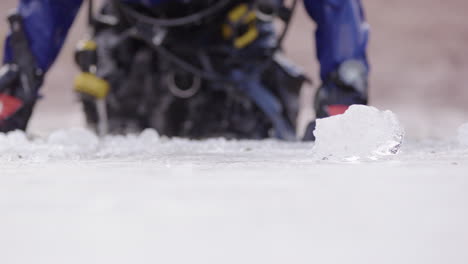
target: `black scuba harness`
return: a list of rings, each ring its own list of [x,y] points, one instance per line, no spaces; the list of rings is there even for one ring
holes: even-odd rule
[[[192,14],[186,16],[174,18],[157,18],[149,16],[137,11],[126,4],[118,0],[109,0],[119,14],[127,20],[135,22],[139,24],[156,28],[163,32],[172,28],[200,24],[203,20],[219,13],[226,9],[233,0],[219,0],[214,4]],[[215,73],[209,72],[191,64],[157,43],[155,45],[154,41],[140,37],[144,40],[152,47],[169,60],[182,69],[204,79],[221,82],[231,83],[234,81]],[[284,23],[283,31],[279,35],[275,46],[263,63],[259,65],[260,73],[267,69],[273,60],[275,52],[282,49],[282,45],[287,34],[298,0],[292,0],[290,7],[283,5],[277,8],[277,14],[268,15],[269,17],[278,16]],[[89,0],[89,23],[94,25],[93,10],[93,0]]]
[[[282,44],[288,31],[293,14],[298,1],[292,0],[290,8],[283,4],[275,10],[276,12],[264,16],[252,14],[255,10],[255,3],[265,1],[269,3],[280,3],[279,0],[255,0],[251,2],[238,1],[249,9],[238,17],[240,21],[249,16],[249,22],[252,18],[269,23],[275,18],[280,18],[284,24],[283,30],[273,45],[269,47],[266,54],[252,64],[245,61],[239,61],[239,65],[243,65],[243,69],[234,69],[228,74],[222,74],[197,66],[169,49],[171,45],[166,40],[166,34],[172,30],[177,30],[178,27],[203,25],[204,21],[212,16],[225,17],[224,12],[228,12],[227,17],[231,20],[232,5],[238,3],[233,0],[220,0],[215,4],[199,11],[186,16],[171,18],[157,18],[149,16],[118,0],[108,0],[116,14],[114,23],[107,23],[98,17],[94,18],[93,7],[93,0],[89,0],[89,19],[90,27],[94,29],[97,24],[102,23],[111,26],[123,25],[124,30],[122,34],[127,37],[139,39],[147,44],[160,55],[179,69],[193,75],[195,79],[221,83],[242,90],[269,119],[276,131],[276,136],[282,139],[295,140],[295,129],[285,117],[283,108],[278,98],[262,84],[261,78],[276,61],[276,53],[282,48]],[[243,48],[233,46],[232,49],[242,50]],[[302,81],[307,80],[305,77]]]

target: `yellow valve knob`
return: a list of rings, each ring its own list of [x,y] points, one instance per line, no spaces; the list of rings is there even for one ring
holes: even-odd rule
[[[97,49],[97,45],[95,41],[91,40],[83,40],[78,43],[77,48],[78,50],[95,51]]]
[[[74,85],[75,87],[75,91],[84,94],[89,95],[97,99],[104,99],[108,94],[110,90],[110,84],[105,80],[100,78],[93,74],[89,73],[80,73],[75,79]]]

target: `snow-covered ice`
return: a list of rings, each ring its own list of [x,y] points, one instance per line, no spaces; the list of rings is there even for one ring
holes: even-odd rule
[[[468,264],[468,149],[460,146],[455,139],[444,141],[405,141],[399,154],[376,160],[362,159],[352,162],[322,158],[316,155],[313,143],[287,143],[274,140],[256,141],[233,141],[222,139],[198,141],[160,137],[156,131],[148,130],[139,135],[98,137],[81,128],[57,131],[46,137],[29,137],[19,131],[0,136],[0,264],[123,263],[179,263],[228,264],[248,263],[395,264]]]
[[[379,111],[377,108],[363,105],[352,105],[344,114],[317,120],[317,125],[314,134],[316,136],[315,155],[329,159],[348,159],[352,160],[361,159],[376,159],[381,156],[397,154],[401,147],[404,135],[404,130],[397,118],[391,111]]]

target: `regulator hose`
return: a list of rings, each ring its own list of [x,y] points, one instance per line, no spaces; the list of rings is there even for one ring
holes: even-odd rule
[[[232,1],[228,0],[218,0],[217,3],[205,9],[193,14],[179,18],[163,19],[151,17],[141,13],[133,9],[128,7],[123,4],[118,0],[112,0],[112,2],[117,9],[126,17],[148,24],[161,27],[172,27],[187,26],[193,24],[199,23],[203,19],[215,14],[220,11],[228,5]]]

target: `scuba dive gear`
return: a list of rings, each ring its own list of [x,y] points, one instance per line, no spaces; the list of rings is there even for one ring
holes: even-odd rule
[[[248,4],[241,4],[230,10],[227,16],[227,22],[223,26],[223,37],[228,40],[232,41],[233,46],[237,49],[241,49],[245,47],[253,42],[257,39],[259,34],[258,29],[256,24],[257,16],[255,12],[249,8]]]
[[[272,59],[281,51],[281,44],[287,31],[293,8],[298,1],[266,0],[231,0],[223,7],[224,1],[214,0],[121,0],[123,6],[132,8],[136,17],[115,7],[94,17],[92,35],[97,44],[99,61],[95,76],[109,83],[111,87],[120,86],[111,83],[117,72],[124,75],[132,71],[121,66],[123,61],[131,62],[136,58],[135,54],[124,54],[125,47],[129,42],[152,44],[151,53],[154,59],[168,62],[169,72],[177,72],[163,81],[163,85],[172,85],[167,90],[180,99],[191,96],[190,100],[206,90],[206,83],[218,84],[224,88],[231,86],[239,86],[239,81],[234,81],[221,58],[225,58],[229,65],[233,66],[254,60],[258,72],[265,73],[278,63]],[[360,0],[304,0],[305,7],[309,14],[317,24],[316,39],[317,54],[321,68],[321,77],[326,83],[331,72],[335,71],[343,61],[357,60],[368,68],[366,53],[369,26],[366,23]],[[60,2],[36,0],[20,0],[16,11],[22,16],[30,50],[36,59],[40,81],[56,59],[83,0],[69,0]],[[248,4],[249,13],[253,10],[256,16],[256,21],[239,19],[234,30],[239,36],[222,37],[220,25],[229,24],[227,14],[240,4]],[[8,87],[3,85],[17,79],[18,67],[15,63],[15,53],[11,37],[6,38],[4,55],[5,71],[9,74],[0,76],[0,87]],[[275,17],[284,22],[284,31],[271,38],[265,36],[266,29]],[[248,32],[247,42],[236,49],[232,43]],[[106,96],[106,104],[118,108],[120,102],[111,96]],[[17,102],[3,104],[2,109],[5,105],[21,107],[21,100],[15,101],[4,96],[2,100]],[[195,52],[186,50],[193,41],[194,46],[206,48]],[[160,24],[156,26],[151,22],[172,23],[179,22],[173,26]],[[141,107],[137,112],[146,112],[148,107]],[[204,35],[195,41],[191,36],[198,37],[198,33]],[[90,80],[91,75],[83,75],[85,80]],[[96,106],[84,108],[86,110],[95,110]],[[128,52],[138,48],[128,46]],[[140,13],[151,20],[141,19]],[[188,89],[191,93],[179,93]],[[344,26],[348,34],[343,35]],[[21,128],[13,124],[12,129]],[[292,3],[287,7],[284,2]],[[252,34],[256,30],[260,35]],[[263,78],[262,82],[266,82],[268,78]],[[121,57],[116,60],[116,53]],[[142,67],[138,63],[133,66]],[[214,6],[220,9],[214,11]],[[269,39],[275,39],[272,43]],[[200,79],[201,85],[197,84]]]
[[[10,39],[15,57],[12,63],[3,66],[0,75],[0,131],[5,132],[17,129],[25,129],[38,96],[38,90],[42,83],[43,79],[43,73],[37,65],[35,58],[30,49],[24,29],[23,19],[19,14],[13,13],[8,18],[10,25],[11,32]]]
[[[77,76],[74,83],[75,91],[81,95],[86,100],[94,100],[96,105],[97,120],[96,129],[98,135],[103,136],[107,134],[109,125],[106,104],[106,98],[110,90],[110,86],[107,81],[97,76],[97,68],[98,58],[97,49],[98,47],[96,42],[90,39],[86,39],[79,43],[75,52],[75,60],[82,73]],[[94,17],[93,0],[89,0],[88,7],[88,22],[90,31],[94,31],[94,26],[95,22]]]
[[[219,9],[208,17],[195,13],[183,17],[163,18],[140,13],[138,6],[121,3],[106,5],[99,16],[109,16],[119,18],[114,26],[96,20],[94,40],[97,44],[97,74],[109,83],[112,88],[106,98],[110,133],[121,133],[152,127],[164,135],[197,138],[220,136],[235,138],[263,138],[272,136],[295,141],[295,126],[298,108],[297,99],[302,83],[308,79],[300,72],[296,72],[279,57],[281,42],[276,40],[272,23],[258,20],[253,3],[229,1],[230,6],[213,5]],[[89,125],[94,128],[98,119],[96,106],[87,98],[81,97]],[[101,74],[103,68],[109,68],[110,63],[114,70]],[[205,14],[211,9],[201,9],[200,13]],[[100,60],[101,56],[109,58],[105,62]],[[103,56],[103,51],[113,55]],[[185,19],[187,24],[178,24]],[[231,29],[231,35],[224,34]],[[112,39],[116,41],[102,41]]]

